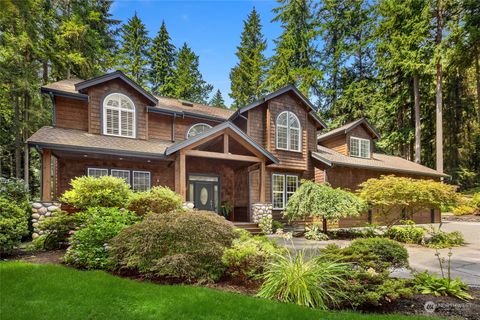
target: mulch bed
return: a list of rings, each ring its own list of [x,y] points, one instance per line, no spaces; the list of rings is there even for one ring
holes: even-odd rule
[[[405,298],[397,300],[387,305],[375,307],[362,311],[376,313],[396,313],[408,315],[414,315],[435,316],[449,319],[478,320],[480,313],[480,288],[472,288],[469,292],[475,299],[467,302],[451,297],[437,297],[430,295],[426,295],[416,294],[409,298]],[[50,263],[55,264],[62,264],[61,257],[65,254],[65,250],[44,251],[34,252],[26,252],[21,250],[16,252],[6,260],[15,261],[21,261],[42,264]],[[235,279],[226,278],[216,283],[204,285],[207,287],[218,290],[248,295],[252,296],[256,294],[260,286],[259,281],[246,281],[240,282]],[[114,275],[139,281],[147,281],[165,285],[172,285],[180,283],[167,279],[159,279],[146,278],[134,273],[122,272]]]
[[[461,216],[449,215],[445,215],[441,217],[443,221],[449,221],[468,222],[480,222],[480,215],[465,215]]]

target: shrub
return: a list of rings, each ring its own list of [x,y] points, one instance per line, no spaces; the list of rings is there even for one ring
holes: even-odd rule
[[[349,270],[348,264],[329,261],[319,261],[314,258],[308,259],[305,255],[305,251],[303,250],[294,255],[289,254],[285,255],[276,255],[275,261],[267,266],[265,271],[261,277],[264,281],[257,295],[262,298],[278,300],[303,306],[325,309],[329,306],[336,303],[335,299],[338,294],[337,286],[345,281]]]
[[[328,235],[322,232],[320,226],[317,224],[312,224],[311,226],[307,226],[306,229],[305,236],[304,234],[305,239],[310,240],[322,241],[327,240],[329,239]]]
[[[222,261],[226,268],[226,274],[239,280],[244,281],[248,279],[252,279],[263,272],[266,265],[271,262],[272,259],[275,254],[282,253],[284,250],[278,247],[276,243],[263,236],[246,236],[241,236],[243,237],[233,240],[232,247],[225,250],[222,257]]]
[[[327,184],[322,184],[307,180],[302,180],[302,184],[288,200],[284,214],[291,221],[297,219],[303,219],[307,217],[321,217],[328,220],[343,218],[349,216],[358,216],[364,208],[364,203],[353,193],[337,188],[333,188]]]
[[[452,296],[462,300],[467,300],[474,298],[466,292],[468,288],[466,284],[459,278],[453,279],[443,277],[439,277],[429,273],[425,271],[425,272],[416,274],[414,280],[414,289],[418,292],[422,294],[431,294],[437,296]]]
[[[125,179],[108,176],[103,176],[99,178],[84,176],[73,179],[71,182],[72,189],[65,192],[61,198],[62,201],[71,205],[78,209],[85,209],[89,207],[123,207],[126,205],[131,192],[129,185],[125,183]]]
[[[414,222],[410,220],[403,222],[407,225],[403,226],[395,226],[391,227],[386,231],[385,236],[389,238],[400,242],[412,244],[422,244],[423,237],[426,231],[423,227],[416,227]]]
[[[182,197],[167,187],[155,187],[150,190],[143,192],[133,193],[129,199],[128,202],[127,208],[132,211],[136,213],[140,216],[144,216],[150,213],[161,213],[179,209],[183,208],[182,207]]]
[[[461,232],[455,231],[448,233],[441,230],[436,231],[432,228],[430,232],[430,237],[427,241],[427,246],[431,248],[437,248],[437,249],[454,247],[461,246],[465,245],[465,241],[463,236]]]
[[[72,235],[69,239],[70,246],[67,250],[63,260],[68,264],[78,267],[90,269],[102,269],[108,267],[108,241],[117,235],[123,229],[139,220],[138,216],[134,213],[127,210],[115,208],[91,207],[87,211],[78,214],[82,224],[81,228]]]
[[[115,270],[130,270],[148,277],[162,277],[189,282],[205,282],[217,280],[222,276],[225,268],[221,259],[225,249],[231,246],[232,241],[237,235],[229,222],[214,213],[205,211],[194,211],[190,212],[171,212],[151,215],[143,221],[125,229],[116,237],[112,240],[110,249],[112,262]]]
[[[44,231],[43,240],[38,240],[35,242],[37,247],[41,245],[41,249],[50,250],[62,248],[66,245],[66,241],[72,231],[76,229],[79,226],[80,222],[79,216],[76,214],[70,214],[66,212],[62,211],[57,211],[54,216],[47,219],[42,220],[39,225],[40,230]]]
[[[0,178],[0,194],[5,198],[15,202],[20,205],[21,204],[28,203],[29,195],[24,182],[22,179],[10,178],[11,179],[4,178]]]
[[[391,267],[408,267],[408,252],[402,245],[392,240],[383,238],[367,238],[353,240],[350,246],[342,248],[332,244],[321,250],[320,251],[323,260],[349,262],[365,270],[371,268],[377,272],[382,272]]]
[[[376,225],[370,225],[364,228],[343,228],[331,230],[330,229],[327,233],[330,239],[347,239],[366,238],[377,237],[382,235],[381,231],[380,231]]]
[[[18,206],[15,202],[0,195],[0,255],[9,254],[20,242],[23,236],[28,235],[28,216],[24,208]]]
[[[474,207],[478,211],[480,211],[480,192],[478,192],[474,194],[470,203],[470,205]]]
[[[457,196],[454,186],[431,180],[400,177],[391,175],[370,179],[362,183],[359,192],[360,197],[366,201],[369,205],[380,209],[380,213],[385,216],[389,215],[392,210],[398,210],[398,208],[402,208],[413,214],[420,210],[434,208],[447,207],[453,205],[457,202]]]
[[[276,220],[273,220],[272,223],[272,229],[273,233],[275,233],[279,230],[283,231],[283,230],[285,227],[284,223],[281,222]]]
[[[474,214],[477,210],[478,209],[469,205],[461,205],[459,206],[454,208],[453,210],[453,214],[457,216],[468,215]]]
[[[365,270],[361,268],[359,269],[354,269],[346,282],[340,284],[338,289],[342,294],[337,297],[338,307],[349,309],[363,309],[370,310],[374,307],[390,303],[400,298],[412,296],[412,289],[407,285],[409,281],[390,278],[388,271],[378,273],[372,269]]]

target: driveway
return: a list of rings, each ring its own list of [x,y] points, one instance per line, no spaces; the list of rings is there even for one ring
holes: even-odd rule
[[[460,247],[452,248],[451,267],[451,271],[452,277],[461,277],[467,284],[480,287],[480,222],[449,222],[443,222],[442,230],[449,232],[454,231],[459,231],[464,235],[467,245]],[[412,269],[420,272],[425,271],[440,273],[439,263],[437,257],[435,256],[436,250],[415,245],[406,245],[409,255],[409,263]],[[298,250],[305,248],[309,250],[313,250],[323,248],[329,244],[334,243],[342,247],[346,246],[351,242],[347,240],[314,241],[301,238],[294,238],[290,241],[279,238],[276,242],[291,249]],[[411,272],[406,269],[392,271],[392,275],[396,277],[411,277]],[[449,249],[439,249],[441,256],[447,258]]]

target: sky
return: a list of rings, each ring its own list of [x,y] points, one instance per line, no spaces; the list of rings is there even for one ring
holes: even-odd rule
[[[271,22],[274,16],[271,10],[279,5],[274,1],[180,1],[142,0],[136,1],[118,0],[113,3],[111,10],[112,18],[126,22],[136,12],[146,26],[151,38],[155,36],[158,31],[163,20],[165,20],[166,26],[174,45],[179,49],[185,41],[200,58],[200,70],[205,80],[214,86],[213,94],[219,88],[228,106],[233,102],[229,96],[230,90],[229,74],[231,69],[237,62],[236,49],[240,41],[240,35],[243,29],[243,23],[254,6],[261,17],[262,30],[267,42],[266,57],[271,56],[274,48],[273,40],[279,36],[281,32],[280,24]]]

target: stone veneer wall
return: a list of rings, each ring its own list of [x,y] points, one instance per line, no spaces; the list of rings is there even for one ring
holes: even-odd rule
[[[55,215],[56,211],[60,210],[61,204],[57,202],[32,202],[32,212],[31,219],[33,230],[32,238],[34,239],[41,235],[44,232],[38,229],[40,221]]]
[[[256,204],[252,204],[251,210],[252,214],[252,222],[255,223],[259,223],[261,219],[265,217],[271,219],[272,217],[272,208],[273,208],[271,203],[254,203]]]

